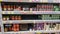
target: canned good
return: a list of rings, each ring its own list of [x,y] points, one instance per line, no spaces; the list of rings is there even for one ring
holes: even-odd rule
[[[15,16],[11,16],[11,20],[15,20]]]

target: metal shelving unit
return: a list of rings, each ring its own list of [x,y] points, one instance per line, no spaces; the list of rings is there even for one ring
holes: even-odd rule
[[[56,32],[60,32],[60,30],[47,30],[35,31],[24,31],[14,32],[4,32],[4,29],[3,24],[12,23],[18,23],[16,22],[20,23],[24,22],[22,23],[35,23],[46,22],[51,23],[52,21],[52,23],[56,22],[60,22],[60,20],[11,20],[3,21],[2,18],[2,14],[60,14],[60,11],[2,11],[1,8],[1,2],[0,4],[0,17],[1,21],[0,19],[1,30],[2,30],[0,34],[2,33],[3,34],[10,34],[11,33],[11,34],[15,33],[15,34],[19,33],[30,32],[35,33],[33,32],[38,32],[49,33]],[[50,2],[56,3],[60,3],[60,0],[58,0],[53,2],[53,0],[51,0],[51,2],[48,0],[49,1],[46,0],[46,2],[43,1],[44,3],[48,2],[52,3]],[[2,0],[5,2],[19,2],[19,0],[18,1],[16,0]],[[33,1],[29,0],[28,2],[32,2]],[[41,1],[42,3],[42,0]],[[21,0],[21,2],[22,2],[22,1]],[[23,2],[24,2],[24,1],[23,0]],[[36,2],[35,1],[35,3],[36,3]],[[40,3],[40,2],[39,1],[39,3]]]
[[[60,3],[60,0],[34,0],[36,1],[32,0],[3,0],[1,1],[10,2],[39,2],[43,3],[41,2],[45,3],[49,2],[49,3],[53,2],[54,3]]]
[[[50,23],[55,23],[53,22],[57,23],[55,22],[60,22],[60,20],[9,20],[5,21],[2,21],[2,22],[7,24],[8,23],[41,23],[45,22]]]
[[[60,14],[60,12],[58,11],[2,11],[2,14]]]

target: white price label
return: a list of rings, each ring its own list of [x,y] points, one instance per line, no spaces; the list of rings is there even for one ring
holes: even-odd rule
[[[48,0],[42,0],[42,2],[48,2]]]
[[[32,0],[29,0],[29,2],[32,2]]]
[[[3,0],[0,0],[1,3]]]
[[[10,23],[13,23],[11,20]]]
[[[24,0],[15,0],[18,2],[22,2]]]
[[[1,12],[4,14],[5,14],[5,12]]]
[[[40,0],[33,0],[33,2],[40,2]]]
[[[14,12],[11,12],[11,14],[14,14]]]
[[[53,2],[53,0],[48,0],[48,2]]]
[[[31,12],[30,10],[29,14],[33,14],[32,10]]]
[[[8,12],[8,14],[11,14],[11,12]]]
[[[58,3],[60,1],[58,0],[54,0],[52,1]]]

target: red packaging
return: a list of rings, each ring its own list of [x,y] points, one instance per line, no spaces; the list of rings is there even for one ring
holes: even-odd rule
[[[21,16],[19,16],[18,15],[17,20],[21,20]]]
[[[13,16],[11,16],[11,19],[14,20],[16,18]]]
[[[42,5],[42,8],[45,8],[45,5]]]
[[[18,16],[15,16],[15,20],[18,20]]]
[[[21,6],[19,7],[20,11],[22,10]]]
[[[13,24],[13,28],[12,29],[14,32],[19,31],[19,24]]]
[[[14,8],[11,4],[11,12]]]
[[[51,7],[53,10],[53,5]]]
[[[3,8],[4,11],[8,10],[7,9],[7,5],[4,5]]]
[[[47,10],[49,7],[49,5],[47,5]]]
[[[0,33],[1,31],[1,26],[0,28]]]
[[[12,28],[10,26],[9,30],[12,31]]]
[[[13,6],[15,10],[16,8],[15,4],[14,6]]]
[[[8,11],[12,10],[11,9],[9,4],[8,7]]]
[[[45,5],[45,9],[47,9],[47,5]]]

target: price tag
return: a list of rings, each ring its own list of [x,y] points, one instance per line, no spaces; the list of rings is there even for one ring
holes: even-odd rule
[[[42,2],[42,0],[39,1]]]
[[[11,14],[14,14],[14,12],[11,12]]]
[[[40,34],[40,32],[36,32],[36,34]]]
[[[60,1],[58,0],[54,0],[52,1],[58,3]]]
[[[6,21],[2,22],[5,23],[6,23]]]
[[[11,12],[8,12],[8,14],[11,14]]]
[[[29,2],[32,2],[32,0],[29,0]]]
[[[10,23],[13,23],[11,20]]]
[[[59,2],[60,4],[60,0],[58,0]]]
[[[1,3],[3,0],[0,0]]]
[[[49,0],[47,1],[52,3],[53,1],[54,0]]]
[[[30,11],[29,14],[32,14],[34,12]]]
[[[48,2],[48,0],[42,0],[42,2]]]
[[[40,2],[40,0],[33,0],[33,2]]]
[[[22,2],[24,0],[17,0],[18,2]]]
[[[4,10],[2,13],[5,14]]]

